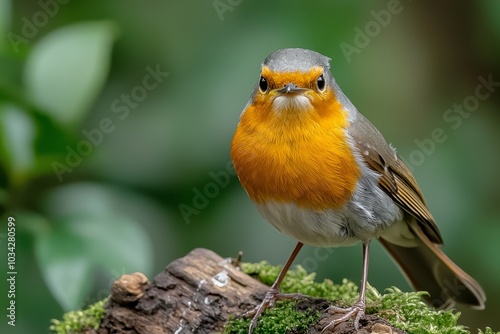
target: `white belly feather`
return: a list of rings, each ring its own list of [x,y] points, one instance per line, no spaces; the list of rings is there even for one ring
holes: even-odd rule
[[[379,236],[382,232],[387,231],[390,227],[407,229],[406,224],[399,224],[403,217],[403,211],[378,187],[378,174],[363,165],[363,176],[359,180],[351,199],[344,207],[338,210],[330,209],[319,211],[299,207],[294,203],[286,203],[270,202],[256,206],[264,218],[279,231],[305,244],[327,247],[351,245],[361,240],[366,240]]]

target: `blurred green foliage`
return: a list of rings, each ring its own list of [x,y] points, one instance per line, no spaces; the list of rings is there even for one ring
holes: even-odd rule
[[[230,142],[239,116],[258,77],[259,64],[270,52],[283,47],[308,47],[331,57],[334,76],[355,105],[380,129],[411,165],[444,236],[447,254],[482,283],[488,297],[487,309],[481,312],[460,308],[462,323],[474,329],[489,326],[499,331],[500,288],[495,279],[500,275],[500,213],[497,202],[500,197],[499,152],[500,92],[494,91],[471,112],[461,115],[460,124],[447,121],[444,115],[457,104],[464,104],[480,83],[479,77],[500,81],[500,8],[497,0],[428,2],[398,1],[399,11],[380,22],[376,19],[393,1],[358,2],[346,1],[209,1],[119,2],[43,0],[38,2],[0,0],[0,205],[2,209],[0,263],[7,259],[5,222],[10,215],[16,219],[16,333],[47,332],[49,319],[104,298],[113,280],[125,272],[142,271],[151,277],[174,259],[197,247],[207,247],[225,256],[234,256],[243,249],[246,261],[284,262],[295,242],[273,230],[257,213],[228,165]],[[306,247],[295,262],[337,282],[345,277],[357,282],[361,276],[361,248],[357,247],[328,250]],[[373,247],[369,282],[380,290],[392,285],[409,289],[397,268],[380,247]],[[446,139],[424,147],[437,127],[444,132]],[[340,46],[345,42],[359,50],[348,56]],[[359,30],[373,29],[361,44]],[[14,329],[2,321],[0,331],[10,333]],[[8,300],[2,296],[0,307],[5,310]]]

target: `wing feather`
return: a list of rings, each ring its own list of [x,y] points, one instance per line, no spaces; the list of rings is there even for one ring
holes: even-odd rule
[[[379,184],[382,189],[405,211],[416,218],[420,227],[429,240],[437,244],[441,245],[443,241],[438,228],[431,213],[429,212],[422,193],[414,177],[409,169],[397,155],[395,151],[387,142],[382,135],[363,115],[358,112],[355,120],[347,130],[364,160],[369,167],[380,174]]]

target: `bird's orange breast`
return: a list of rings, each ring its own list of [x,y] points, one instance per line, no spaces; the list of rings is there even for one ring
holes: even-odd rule
[[[271,103],[251,103],[242,115],[232,142],[231,155],[236,171],[241,183],[253,201],[260,204],[270,201],[294,203],[300,207],[320,210],[341,208],[351,197],[360,175],[360,171],[346,137],[346,130],[348,126],[347,113],[332,94],[331,98],[312,103],[312,109],[307,111],[301,110],[279,113],[273,112]]]

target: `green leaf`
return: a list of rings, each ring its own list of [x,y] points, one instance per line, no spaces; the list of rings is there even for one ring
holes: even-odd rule
[[[0,143],[2,155],[2,161],[6,167],[13,184],[21,184],[26,178],[35,163],[34,149],[35,127],[30,116],[21,109],[13,105],[0,105]]]
[[[37,258],[47,284],[54,296],[65,310],[81,308],[90,290],[94,272],[98,269],[104,270],[111,279],[118,279],[122,274],[138,271],[147,273],[151,271],[152,261],[152,249],[148,237],[142,228],[135,222],[119,214],[109,214],[107,215],[75,215],[55,223],[49,232],[38,236],[36,243]]]
[[[54,118],[63,124],[72,125],[78,124],[99,93],[106,78],[109,69],[112,44],[115,29],[113,24],[106,22],[93,22],[89,23],[81,23],[61,28],[46,36],[37,43],[27,61],[25,73],[25,79],[29,95],[37,106],[43,109]]]
[[[68,231],[63,229],[56,228],[49,233],[45,233],[36,239],[35,247],[37,258],[41,271],[48,286],[54,296],[66,311],[73,309],[82,307],[83,301],[90,291],[91,285],[91,261],[85,254],[85,241]]]
[[[17,228],[18,228],[19,232],[29,234],[35,237],[39,236],[50,231],[51,226],[50,223],[45,216],[33,211],[23,210],[19,211],[15,210],[9,212],[9,215],[15,218],[17,222],[22,222],[22,224],[19,224]]]
[[[74,140],[64,130],[61,126],[48,116],[37,110],[27,108],[23,108],[13,104],[0,104],[0,161],[12,184],[18,186],[30,179],[48,172],[53,172],[53,163],[55,160],[64,162],[64,156],[66,152],[66,146],[71,144]]]
[[[65,146],[71,144],[76,141],[74,137],[67,133],[56,123],[48,116],[40,113],[34,113],[33,117],[37,125],[37,136],[35,142],[35,149],[38,155],[61,155],[66,152]]]
[[[90,269],[85,278],[86,282],[77,284],[87,284],[92,281],[94,272],[98,271],[108,276],[110,282],[118,278],[124,273],[139,271],[147,275],[151,274],[154,257],[151,238],[136,220],[143,219],[143,214],[148,211],[137,196],[128,196],[124,190],[117,190],[94,183],[74,183],[58,187],[45,194],[41,206],[52,220],[50,234],[70,236],[70,240],[78,240],[78,255],[87,261]],[[81,296],[73,295],[72,305],[83,302]],[[53,282],[47,282],[53,292],[59,286]],[[67,302],[58,298],[63,292],[54,293],[63,306]],[[61,244],[54,243],[54,253],[58,252],[57,248]],[[43,275],[48,279],[54,279],[53,276]],[[68,262],[63,259],[58,258],[64,264]],[[136,205],[138,214],[134,214]],[[44,267],[45,262],[39,264]],[[60,252],[65,253],[63,248]]]
[[[73,284],[82,285],[82,289],[88,294],[87,284],[92,281],[94,271],[106,272],[110,280],[118,279],[123,274],[138,271],[148,274],[151,272],[153,261],[153,250],[150,238],[140,224],[123,211],[117,197],[120,193],[112,191],[108,188],[91,184],[72,184],[63,187],[59,187],[46,195],[44,206],[54,221],[49,234],[55,237],[63,236],[69,240],[77,241],[78,249],[74,252],[66,252],[62,244],[55,242],[44,247],[51,248],[53,254],[62,253],[52,262],[60,262],[61,266],[65,266],[76,257],[84,258],[88,267],[85,277],[86,282],[80,281]],[[48,285],[56,298],[64,306],[81,304],[85,296],[73,294],[65,295],[65,286],[60,284],[55,274],[50,274],[54,269],[54,263],[46,269],[47,262],[40,258],[40,264]],[[73,270],[70,265],[67,270]],[[42,238],[48,238],[45,234]],[[69,258],[65,258],[65,253]]]
[[[72,234],[83,240],[86,246],[86,256],[91,260],[93,265],[105,268],[116,280],[121,274],[138,271],[147,273],[150,272],[151,268],[153,254],[148,237],[144,230],[134,221],[120,214],[109,214],[100,216],[83,216],[75,217],[67,222],[66,228],[70,229]]]

